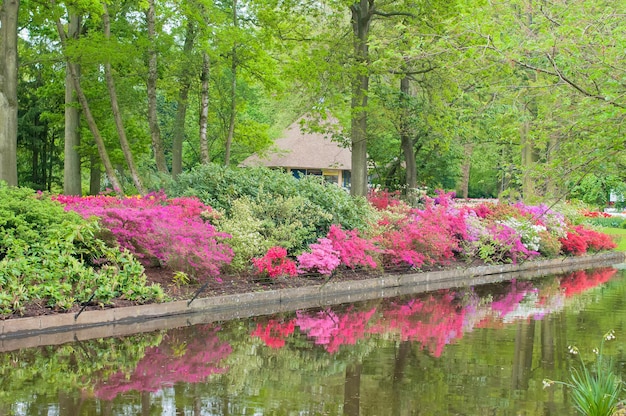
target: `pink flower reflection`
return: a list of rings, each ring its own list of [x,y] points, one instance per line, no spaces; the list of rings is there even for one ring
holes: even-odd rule
[[[121,393],[133,390],[140,391],[156,392],[165,386],[171,386],[177,382],[196,383],[206,380],[211,374],[227,372],[228,368],[218,366],[220,361],[229,356],[232,351],[230,344],[221,342],[217,334],[221,328],[206,326],[179,329],[170,331],[158,347],[150,347],[146,349],[144,357],[139,361],[135,369],[130,375],[123,372],[118,372],[110,376],[108,380],[101,382],[96,386],[95,393],[96,397],[106,400],[111,400]]]
[[[338,351],[341,345],[354,345],[360,339],[364,338],[366,333],[366,329],[372,317],[376,311],[376,307],[366,312],[352,312],[350,309],[347,313],[338,314],[329,309],[310,314],[301,311],[297,312],[296,324],[308,337],[313,339],[316,345],[323,345],[329,353],[334,353]]]

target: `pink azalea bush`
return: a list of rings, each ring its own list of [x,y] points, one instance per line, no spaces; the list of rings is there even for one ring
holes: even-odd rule
[[[154,259],[163,264],[197,277],[218,276],[222,267],[230,263],[233,255],[232,250],[224,241],[229,238],[228,234],[218,232],[213,225],[202,219],[213,210],[195,198],[179,198],[169,199],[162,193],[154,193],[146,196],[121,198],[109,196],[95,196],[83,197],[60,195],[55,198],[69,210],[75,211],[86,218],[97,216],[102,226],[112,235],[121,248],[126,248],[139,258]]]
[[[319,238],[318,243],[314,243],[309,246],[310,252],[304,252],[297,257],[298,263],[298,271],[300,274],[304,274],[310,271],[318,272],[322,275],[330,276],[337,267],[341,264],[340,253],[334,249],[332,241],[328,238]]]
[[[467,238],[467,229],[465,221],[465,211],[454,208],[451,201],[452,195],[441,192],[436,199],[427,199],[424,209],[411,209],[404,215],[391,215],[385,216],[378,222],[375,240],[383,252],[384,265],[395,266],[403,264],[418,268],[425,264],[445,264],[463,250],[460,242]]]

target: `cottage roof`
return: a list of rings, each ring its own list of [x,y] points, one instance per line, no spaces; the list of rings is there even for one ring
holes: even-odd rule
[[[282,167],[296,169],[334,169],[351,170],[351,153],[349,149],[341,147],[338,143],[331,141],[330,137],[323,133],[302,131],[301,124],[303,116],[286,128],[282,138],[275,140],[274,146],[265,154],[261,158],[258,154],[253,154],[242,162],[240,166],[253,166]]]

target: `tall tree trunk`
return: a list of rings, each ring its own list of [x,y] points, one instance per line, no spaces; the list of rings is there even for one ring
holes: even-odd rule
[[[100,193],[101,187],[101,174],[102,174],[100,161],[97,156],[92,154],[90,157],[90,172],[89,191],[89,195],[96,195]]]
[[[237,44],[235,43],[232,49],[231,74],[232,78],[231,83],[231,103],[229,125],[225,146],[225,150],[224,165],[226,166],[230,165],[231,147],[234,135],[236,112],[236,98],[237,76]],[[238,26],[237,9],[237,0],[233,0],[233,25],[236,30]]]
[[[104,64],[104,69],[107,87],[111,102],[111,106],[120,143],[121,148],[128,167],[130,171],[130,175],[138,193],[142,195],[147,194],[134,162],[131,149],[127,139],[120,110],[110,62],[107,58]],[[104,9],[103,18],[105,40],[110,40],[110,18],[107,7],[105,2],[102,3]]]
[[[520,130],[521,155],[522,173],[522,196],[525,201],[531,201],[536,194],[534,181],[532,177],[532,171],[535,165],[534,146],[530,134],[530,114],[528,114],[522,122]]]
[[[152,144],[156,166],[158,171],[162,173],[169,173],[166,162],[164,148],[161,137],[157,113],[157,80],[158,76],[157,69],[157,56],[155,28],[156,12],[154,0],[148,0],[149,7],[146,12],[146,16],[148,35],[150,45],[148,53],[148,70],[147,85],[148,107],[148,121],[151,134]]]
[[[400,130],[401,146],[405,161],[406,168],[405,179],[405,183],[408,189],[415,189],[417,186],[417,170],[415,154],[413,147],[413,141],[411,137],[411,131],[408,119],[408,98],[410,95],[410,87],[409,78],[406,74],[401,80],[400,85],[400,99],[401,101],[400,106],[402,118],[400,122]]]
[[[174,123],[172,150],[172,175],[175,177],[182,172],[183,143],[185,136],[185,125],[186,113],[188,105],[188,95],[191,83],[191,75],[190,68],[191,54],[196,34],[196,29],[193,21],[190,18],[187,23],[185,40],[183,47],[183,53],[186,61],[183,66],[181,74],[177,113]]]
[[[471,158],[473,150],[473,143],[465,143],[464,146],[464,157],[461,169],[462,173],[461,182],[461,190],[463,198],[467,199],[469,194],[469,186],[471,163]]]
[[[18,53],[17,49],[18,29],[17,24],[20,4],[19,0],[4,0],[0,6],[0,51],[1,55],[0,68],[0,181],[4,181],[11,186],[18,186],[17,167],[17,124],[18,116],[17,90],[18,74]]]
[[[69,195],[82,195],[81,176],[81,164],[80,156],[77,149],[80,144],[80,134],[79,127],[80,115],[75,95],[75,91],[69,68],[69,60],[66,67],[65,88],[65,116],[64,161],[64,194]],[[68,37],[77,38],[79,34],[80,19],[77,14],[71,13],[69,17],[68,32]],[[75,65],[79,77],[80,75],[80,65]]]
[[[367,150],[367,111],[369,80],[366,67],[368,56],[369,29],[373,13],[369,0],[361,0],[351,6],[354,41],[354,52],[357,68],[354,75],[352,88],[351,111],[351,162],[352,166],[351,179],[351,196],[366,196],[368,187]]]
[[[204,51],[203,56],[203,62],[201,76],[201,102],[199,126],[200,128],[199,137],[201,156],[201,161],[204,165],[210,163],[210,158],[208,142],[208,119],[209,97],[209,80],[210,62],[208,54]]]
[[[91,112],[87,99],[82,89],[78,75],[76,66],[72,63],[68,62],[68,67],[78,99],[86,119],[89,128],[94,138],[98,151],[101,160],[104,165],[107,176],[115,193],[119,195],[123,195],[123,189],[118,179],[107,152],[104,141],[100,133],[94,118]],[[67,37],[64,31],[61,21],[57,18],[56,23],[57,29],[64,49],[67,44]]]

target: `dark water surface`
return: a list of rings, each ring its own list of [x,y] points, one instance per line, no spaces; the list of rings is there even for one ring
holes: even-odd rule
[[[626,271],[608,267],[540,278],[449,290],[285,314],[179,328],[121,338],[108,338],[0,353],[0,415],[391,415],[575,415],[567,388],[556,385],[544,390],[543,379],[566,380],[581,357],[590,362],[605,333],[614,329],[617,339],[605,345],[605,353],[615,359],[617,371],[626,377],[624,350],[626,335]],[[582,351],[579,358],[568,353],[570,344]]]

